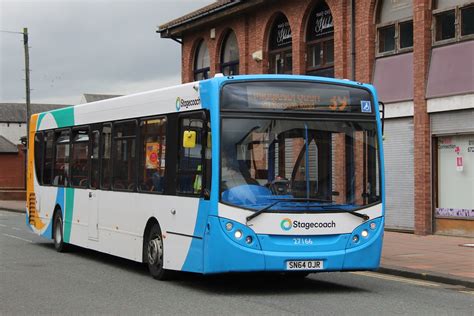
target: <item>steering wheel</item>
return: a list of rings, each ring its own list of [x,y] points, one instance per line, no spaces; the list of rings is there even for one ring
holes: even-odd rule
[[[273,194],[276,195],[284,195],[288,194],[290,182],[288,179],[278,176],[270,183],[270,188]]]

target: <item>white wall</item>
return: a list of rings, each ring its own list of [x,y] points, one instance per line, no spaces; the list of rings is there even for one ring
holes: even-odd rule
[[[24,123],[18,124],[20,123],[0,123],[0,135],[4,137],[10,141],[15,144],[20,144],[20,137],[25,136],[26,136],[26,124]]]

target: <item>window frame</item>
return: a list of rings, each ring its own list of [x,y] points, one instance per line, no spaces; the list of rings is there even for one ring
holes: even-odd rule
[[[53,166],[52,171],[51,186],[56,187],[70,187],[71,181],[70,182],[71,176],[71,139],[72,131],[71,127],[67,127],[65,128],[60,128],[54,129],[52,130],[54,135],[53,148]],[[64,131],[68,131],[69,135],[69,141],[68,164],[69,166],[67,174],[66,173],[67,179],[67,184],[65,185],[56,185],[54,184],[55,174],[55,168],[57,156],[57,134],[61,134]]]
[[[400,25],[408,22],[412,20],[413,30],[412,36],[414,41],[414,27],[413,16],[410,17],[389,22],[377,24],[376,27],[376,57],[382,57],[394,55],[401,54],[413,51],[413,46],[409,47],[401,48],[400,41]],[[394,25],[395,31],[394,40],[395,44],[394,46],[394,50],[384,52],[380,52],[380,30],[387,27]]]
[[[43,185],[43,170],[44,152],[45,148],[44,143],[44,138],[43,131],[36,131],[35,135],[34,144],[35,142],[34,158],[35,174],[38,184]],[[36,144],[36,139],[37,135],[39,138],[39,148],[36,147],[37,143]],[[39,163],[37,163],[37,159],[39,159]],[[37,152],[39,154],[39,158],[37,154]]]
[[[210,114],[205,110],[200,110],[187,112],[179,114],[177,118],[177,126],[176,131],[178,136],[177,145],[177,149],[173,154],[175,157],[175,169],[176,171],[175,176],[176,180],[175,185],[175,196],[181,196],[198,198],[202,198],[206,200],[210,200],[210,188],[207,187],[209,182],[207,177],[210,177],[210,170],[207,170],[206,159],[206,149],[208,148],[207,139],[208,131],[207,127],[210,120]],[[179,191],[179,184],[178,177],[182,174],[191,174],[191,171],[185,170],[181,172],[180,164],[182,141],[182,126],[181,124],[182,120],[188,118],[194,118],[197,120],[202,120],[203,124],[201,135],[202,142],[201,145],[201,172],[194,172],[195,175],[201,175],[201,189],[199,193],[187,193]],[[205,195],[207,190],[207,196]]]
[[[137,192],[140,193],[159,195],[167,195],[167,191],[166,193],[168,179],[167,175],[168,163],[168,149],[167,145],[168,141],[169,125],[169,120],[167,115],[154,115],[156,116],[140,117],[138,120],[138,143],[137,147],[139,152],[138,161],[137,166],[138,164],[137,181]],[[163,192],[156,191],[144,190],[141,189],[140,176],[139,172],[142,172],[141,165],[143,159],[145,158],[141,149],[142,145],[143,137],[140,127],[141,122],[149,120],[153,120],[154,119],[161,119],[166,121],[166,125],[164,133],[165,143],[166,147],[166,151],[164,156],[165,162],[165,166],[163,178]],[[175,167],[177,166],[175,163]]]
[[[70,140],[70,158],[69,156],[70,164],[70,173],[71,183],[70,187],[82,189],[86,189],[90,188],[90,175],[91,169],[90,154],[91,144],[90,140],[91,128],[89,125],[82,125],[78,126],[75,126],[71,128]],[[72,167],[73,158],[72,160],[73,148],[74,144],[80,142],[74,142],[74,137],[73,136],[76,131],[80,130],[84,130],[87,129],[87,134],[89,138],[87,142],[87,148],[88,152],[87,161],[87,185],[85,186],[73,185],[72,178],[73,173],[72,172],[73,168]]]
[[[225,36],[225,37],[222,43],[220,54],[220,72],[224,74],[225,76],[224,69],[224,68],[228,68],[231,70],[237,70],[237,72],[236,73],[228,74],[228,76],[239,75],[240,73],[240,49],[238,43],[237,35],[233,30],[229,30]],[[227,62],[224,61],[225,51],[226,46],[231,35],[233,33],[236,39],[237,49],[239,54],[239,58],[234,60],[231,60]]]
[[[451,44],[467,40],[474,39],[474,34],[463,35],[461,34],[462,30],[462,16],[461,11],[466,8],[474,5],[473,3],[467,3],[465,4],[459,5],[438,9],[432,11],[432,23],[431,28],[432,32],[432,45],[435,47]],[[453,38],[442,40],[436,40],[437,25],[436,20],[436,16],[454,10],[455,17],[455,35]]]
[[[100,183],[101,177],[101,138],[102,124],[91,124],[89,129],[89,155],[88,159],[89,167],[89,179],[88,188],[92,190],[101,190],[101,181]],[[99,136],[98,139],[97,146],[98,144],[98,175],[97,184],[96,186],[92,186],[92,178],[93,170],[92,165],[93,147],[93,143],[92,139],[94,132],[97,132]]]
[[[331,35],[331,36],[320,38],[306,43],[306,74],[310,74],[312,72],[324,70],[327,70],[335,67],[334,44],[334,35]],[[310,53],[310,49],[316,45],[319,44],[322,46],[323,54],[322,62],[319,67],[312,67],[308,66],[310,65],[309,59],[311,55]],[[333,41],[333,61],[331,62],[327,62],[326,53],[325,55],[326,49],[326,43],[330,41]]]
[[[49,130],[45,130],[41,132],[43,132],[43,150],[42,154],[43,156],[41,169],[42,167],[42,177],[41,182],[43,186],[52,186],[53,178],[54,159],[55,151],[55,132],[54,128]],[[45,168],[47,152],[47,142],[44,141],[46,136],[47,139],[48,133],[52,133],[53,134],[52,141],[52,154],[50,172],[50,183],[45,184],[44,179],[45,172],[46,168]]]
[[[113,175],[113,151],[114,153],[113,146],[113,123],[110,121],[106,122],[102,122],[100,125],[100,137],[99,142],[100,146],[99,151],[99,185],[97,189],[107,191],[112,191]],[[109,182],[110,180],[109,186],[104,188],[103,181],[104,177],[103,170],[103,158],[104,154],[103,149],[103,145],[104,143],[102,138],[104,134],[103,130],[105,126],[110,126],[110,162],[111,168],[110,166]]]
[[[268,62],[268,73],[271,74],[293,74],[293,57],[292,44],[291,46],[277,49],[268,52],[269,59]],[[292,55],[291,71],[275,72],[273,70],[274,66],[275,68],[274,58],[277,54],[281,54],[282,56],[281,60],[285,61],[287,55],[290,54]],[[286,65],[284,62],[283,67],[283,69],[287,70],[286,69]]]
[[[474,3],[470,3],[460,6],[459,7],[459,28],[459,32],[460,40],[471,39],[473,39],[474,37],[474,33],[472,34],[462,35],[462,24],[463,26],[462,10],[463,10],[469,7],[473,7],[474,9]]]
[[[111,158],[112,164],[111,187],[111,191],[130,192],[137,192],[138,174],[138,136],[139,132],[138,127],[138,118],[131,118],[133,119],[128,119],[116,121],[112,122],[111,141]],[[115,171],[116,157],[115,153],[116,149],[116,138],[125,139],[135,139],[135,157],[136,161],[133,165],[134,173],[133,181],[134,187],[132,190],[126,189],[121,189],[115,188],[115,178],[116,176]],[[129,136],[115,137],[115,133],[116,125],[125,123],[132,122],[135,124],[135,129],[134,127],[135,132],[134,136]]]
[[[201,39],[196,47],[196,50],[194,51],[193,64],[193,80],[196,81],[204,80],[209,79],[210,69],[210,65],[207,67],[201,68],[197,68],[198,56],[201,48],[203,44],[206,45],[209,59],[209,63],[211,63],[209,52],[209,47],[204,39]],[[203,75],[203,79],[197,79],[197,75],[198,75],[202,73]]]

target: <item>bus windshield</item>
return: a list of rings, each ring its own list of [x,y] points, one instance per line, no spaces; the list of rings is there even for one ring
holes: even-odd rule
[[[369,121],[302,120],[295,118],[268,119],[257,115],[252,118],[223,118],[222,123],[221,158],[221,179],[220,184],[221,202],[253,210],[258,210],[276,204],[270,208],[277,210],[294,209],[298,207],[321,209],[334,207],[351,210],[363,207],[380,201],[380,188],[377,147],[377,130],[375,120]],[[274,203],[280,199],[285,201]]]

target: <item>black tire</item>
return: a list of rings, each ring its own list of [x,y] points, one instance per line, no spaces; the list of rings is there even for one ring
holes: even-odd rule
[[[67,249],[67,243],[64,242],[63,233],[63,223],[62,216],[60,211],[56,211],[53,222],[53,236],[54,246],[57,252],[65,252]]]
[[[168,270],[163,268],[164,257],[163,246],[163,240],[161,231],[158,225],[156,223],[150,230],[147,237],[145,245],[145,257],[148,267],[150,273],[153,278],[164,281],[172,278],[173,271]]]

